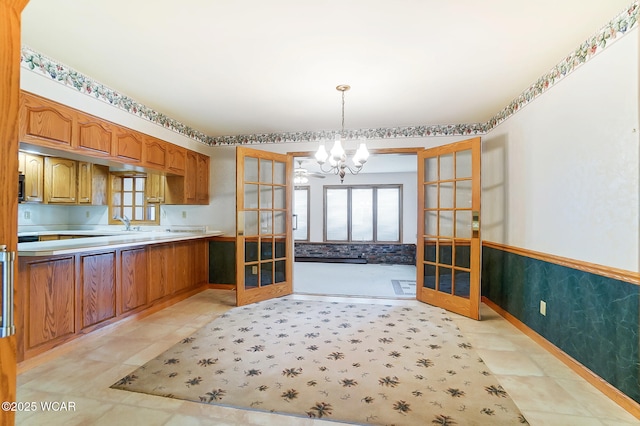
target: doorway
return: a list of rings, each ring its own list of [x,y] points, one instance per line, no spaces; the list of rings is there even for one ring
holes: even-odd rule
[[[341,184],[338,176],[322,173],[311,153],[290,153],[294,158],[294,178],[305,178],[296,179],[293,204],[294,250],[296,257],[294,264],[294,293],[383,298],[404,298],[415,299],[416,266],[415,261],[416,214],[417,168],[416,152],[422,148],[375,150],[358,175],[347,174]],[[354,188],[359,195],[353,195],[352,204],[359,204],[370,197],[369,191],[384,188],[375,196],[380,197],[380,204],[389,207],[389,202],[384,202],[384,191],[398,192],[397,220],[397,231],[390,231],[390,225],[381,220],[379,225],[364,226],[365,219],[359,217],[361,228],[346,232],[349,220],[346,216],[339,233],[327,229],[326,217],[327,189],[338,191],[328,196],[337,195],[341,189]],[[384,250],[401,250],[399,246],[410,247],[411,259],[407,261],[407,255],[394,257],[383,254]],[[373,208],[367,215],[367,220],[375,215],[380,219],[389,218],[389,210],[378,212]],[[379,254],[363,253],[361,249],[363,244],[379,248]],[[348,203],[345,195],[343,203]]]

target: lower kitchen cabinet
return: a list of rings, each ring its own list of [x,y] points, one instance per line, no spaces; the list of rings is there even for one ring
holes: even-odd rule
[[[194,285],[194,275],[193,260],[195,257],[195,246],[189,242],[180,242],[174,244],[175,273],[174,277],[175,291],[180,292],[185,290]]]
[[[189,240],[119,249],[108,249],[45,257],[19,257],[16,315],[18,361],[22,361],[53,348],[76,337],[162,302],[168,301],[179,294],[194,290],[208,282],[208,239]]]
[[[152,302],[170,295],[174,293],[174,279],[173,260],[174,244],[159,244],[157,245],[149,246],[147,259],[148,263],[148,302]]]
[[[18,330],[23,331],[22,341],[25,353],[37,353],[46,350],[54,343],[63,341],[76,333],[75,316],[75,257],[58,257],[53,259],[41,259],[21,263],[19,298],[23,301],[24,323],[18,325]]]
[[[146,247],[120,251],[120,287],[121,313],[126,313],[139,307],[146,304],[147,300],[147,278]]]
[[[115,251],[93,254],[83,254],[79,256],[79,279],[80,283],[79,288],[80,294],[79,296],[81,329],[98,324],[106,320],[113,319],[116,315],[116,277],[115,273],[116,259]]]

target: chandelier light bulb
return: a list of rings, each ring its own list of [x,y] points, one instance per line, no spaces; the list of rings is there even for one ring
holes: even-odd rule
[[[326,150],[324,143],[322,143],[315,154],[316,161],[321,165],[325,163],[329,155]]]
[[[333,146],[330,152],[331,154],[332,159],[336,162],[344,161],[345,152],[342,146],[341,141],[341,137],[338,133],[335,136],[335,141]]]

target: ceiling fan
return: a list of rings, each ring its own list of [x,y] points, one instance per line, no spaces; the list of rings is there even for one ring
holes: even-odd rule
[[[301,166],[304,160],[296,160],[298,164],[294,169],[294,184],[304,184],[308,182],[308,177],[320,178],[324,179],[325,175],[321,173],[315,172],[311,172]]]

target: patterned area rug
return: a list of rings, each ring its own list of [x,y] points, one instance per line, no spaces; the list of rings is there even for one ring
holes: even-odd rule
[[[351,303],[302,301],[284,297],[247,306],[234,308],[114,384],[113,388],[199,402],[360,424],[418,425],[423,424],[456,425],[506,425],[528,423],[444,310],[426,305],[414,307]]]

